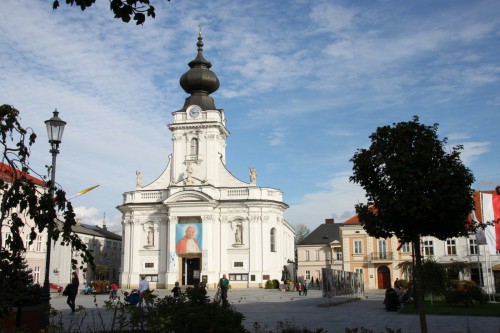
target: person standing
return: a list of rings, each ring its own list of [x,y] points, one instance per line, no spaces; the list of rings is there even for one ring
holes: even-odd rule
[[[399,294],[402,288],[402,285],[398,278],[397,277],[394,283],[394,288],[398,294]]]
[[[149,293],[149,282],[145,279],[145,275],[142,275],[140,276],[141,280],[139,283],[139,297],[140,295],[139,307],[142,307],[143,301],[145,301],[148,308],[150,307],[150,304],[147,295],[148,297],[147,293]]]
[[[229,281],[226,277],[226,274],[223,274],[223,276],[219,281],[218,287],[220,288],[221,292],[221,298],[224,305],[225,305],[228,303],[227,298],[227,294],[229,287]]]
[[[73,314],[76,310],[75,309],[75,303],[77,292],[78,294],[79,280],[78,275],[76,271],[75,271],[73,272],[72,273],[72,278],[70,286],[68,291],[67,302],[67,303],[70,307]]]
[[[302,283],[299,281],[297,284],[297,290],[299,294],[300,297],[302,294]]]

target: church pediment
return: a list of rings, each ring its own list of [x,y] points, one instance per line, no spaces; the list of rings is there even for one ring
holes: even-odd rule
[[[195,203],[212,202],[215,200],[214,199],[205,193],[200,192],[196,191],[181,191],[183,192],[176,193],[171,196],[164,201],[165,204],[174,203]]]

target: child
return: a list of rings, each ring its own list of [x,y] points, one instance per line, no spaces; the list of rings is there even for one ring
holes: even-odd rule
[[[173,294],[174,299],[179,299],[181,291],[180,287],[179,286],[179,282],[175,282],[175,286],[174,287],[171,291]]]

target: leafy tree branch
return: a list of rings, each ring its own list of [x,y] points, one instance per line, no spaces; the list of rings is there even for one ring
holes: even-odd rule
[[[138,25],[142,25],[145,21],[147,17],[155,18],[156,14],[155,9],[150,0],[109,0],[110,4],[110,8],[113,13],[115,18],[120,19],[127,24],[132,18],[136,23]],[[79,6],[83,11],[94,4],[97,0],[65,0],[66,4]],[[60,5],[59,0],[54,0],[53,5],[53,9],[56,10]]]

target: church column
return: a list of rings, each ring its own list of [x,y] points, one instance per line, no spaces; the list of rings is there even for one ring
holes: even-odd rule
[[[130,258],[130,288],[136,288],[139,283],[139,276],[142,271],[141,263],[139,255],[139,251],[136,250],[131,253]],[[132,249],[139,249],[141,245],[141,237],[142,235],[141,226],[138,219],[131,220],[131,231],[130,233],[131,237],[131,241],[130,245]]]
[[[123,252],[123,262],[128,264],[124,264],[123,267],[121,287],[124,288],[131,288],[131,280],[132,276],[131,275],[132,271],[133,259],[132,247],[133,241],[133,219],[129,218],[124,221],[125,227],[125,231],[124,235],[128,235],[130,237],[124,239],[122,246]]]
[[[168,238],[169,234],[168,229],[168,223],[166,218],[161,218],[159,222],[158,238],[159,258],[158,266],[159,284],[164,284],[164,288],[167,288],[168,282],[169,257],[168,250],[168,245],[169,243]]]
[[[166,220],[166,226],[167,232],[166,236],[168,237],[166,243],[166,250],[168,261],[168,265],[166,277],[166,288],[168,288],[172,285],[177,281],[179,281],[179,265],[183,263],[179,263],[179,258],[175,251],[175,245],[176,227],[178,223],[178,216],[169,216]]]

